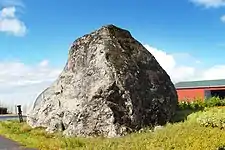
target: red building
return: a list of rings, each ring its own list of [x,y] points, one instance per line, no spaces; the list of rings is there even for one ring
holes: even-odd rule
[[[183,100],[190,101],[191,101],[195,99],[199,99],[203,100],[211,97],[216,96],[223,98],[225,98],[225,79],[221,79],[223,80],[210,80],[196,81],[180,82],[175,84],[176,90],[177,90],[178,98],[179,101],[185,101]]]

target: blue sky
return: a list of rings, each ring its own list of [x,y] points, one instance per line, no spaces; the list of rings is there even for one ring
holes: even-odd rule
[[[92,1],[88,0],[77,1],[73,0],[35,0],[0,0],[0,69],[4,71],[0,75],[0,100],[17,103],[15,99],[19,97],[25,101],[31,101],[45,88],[57,78],[65,64],[70,44],[77,38],[107,24],[113,24],[129,30],[136,39],[143,43],[146,48],[153,54],[175,82],[186,80],[209,79],[225,78],[225,63],[224,59],[225,51],[225,16],[225,0],[143,0],[139,1],[135,0],[115,0],[113,1],[99,0]]]
[[[0,55],[0,59],[17,59],[21,60],[25,63],[36,63],[41,60],[46,58],[50,60],[52,64],[61,65],[67,57],[67,53],[69,46],[76,38],[92,31],[103,25],[112,23],[119,26],[130,30],[135,37],[142,42],[150,44],[171,53],[178,52],[186,52],[205,61],[209,65],[223,62],[223,56],[214,52],[223,53],[225,46],[225,37],[223,31],[225,28],[225,24],[219,19],[225,12],[224,8],[206,8],[202,6],[195,5],[188,0],[175,0],[171,1],[159,0],[144,0],[140,2],[136,0],[122,1],[116,0],[112,1],[98,0],[94,1],[86,0],[78,1],[70,0],[60,1],[62,0],[46,1],[42,0],[34,1],[23,0],[24,7],[19,7],[17,14],[20,19],[26,24],[27,32],[22,38],[7,36],[4,33],[0,34],[0,39],[1,43],[0,47],[1,51]]]

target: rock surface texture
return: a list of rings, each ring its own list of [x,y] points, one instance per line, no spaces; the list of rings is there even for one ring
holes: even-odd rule
[[[132,37],[129,31],[117,27],[113,25],[107,25],[97,30],[78,39],[73,43],[69,52],[69,56],[67,64],[57,80],[37,98],[32,109],[28,115],[27,122],[33,127],[47,127],[47,131],[53,132],[58,130],[63,131],[64,134],[70,136],[99,136],[112,137],[121,136],[140,129],[147,126],[162,125],[170,120],[175,111],[177,103],[177,94],[174,86],[169,77],[150,52],[145,49],[139,42]]]

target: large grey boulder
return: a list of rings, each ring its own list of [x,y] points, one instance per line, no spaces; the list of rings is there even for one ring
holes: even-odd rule
[[[142,46],[142,44],[135,40],[127,30],[121,29],[113,25],[107,25],[97,30],[78,39],[73,43],[69,52],[69,56],[67,64],[57,80],[39,96],[34,104],[33,108],[28,115],[27,122],[33,127],[47,127],[47,131],[53,132],[58,130],[63,131],[64,135],[79,136],[100,136],[111,137],[120,136],[140,129],[147,126],[163,125],[170,120],[175,111],[177,103],[177,94],[175,88],[168,75],[155,59],[153,55]]]

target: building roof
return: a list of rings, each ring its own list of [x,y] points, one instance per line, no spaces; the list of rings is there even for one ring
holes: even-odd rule
[[[225,79],[222,79],[218,80],[209,80],[195,81],[179,82],[175,84],[175,86],[177,89],[186,88],[196,88],[211,87],[219,87],[224,86],[225,88]]]

